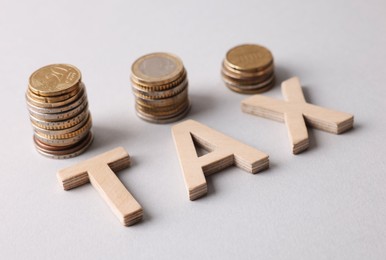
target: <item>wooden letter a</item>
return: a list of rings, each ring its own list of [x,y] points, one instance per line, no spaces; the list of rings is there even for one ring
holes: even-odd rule
[[[207,192],[207,185],[205,176],[221,170],[233,164],[246,171],[254,174],[269,167],[269,162],[268,155],[251,147],[233,139],[204,125],[192,120],[187,120],[172,127],[172,133],[177,151],[184,178],[185,183],[190,200],[194,200],[204,196]],[[195,143],[210,152],[208,154],[198,157],[196,152]]]

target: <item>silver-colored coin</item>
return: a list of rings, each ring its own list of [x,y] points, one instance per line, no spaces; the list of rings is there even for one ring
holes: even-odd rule
[[[165,53],[152,53],[141,57],[134,62],[132,66],[132,79],[137,82],[147,85],[161,85],[166,84],[175,80],[181,76],[184,70],[182,62],[177,56],[171,54]]]
[[[87,150],[90,146],[92,143],[94,138],[92,133],[90,130],[89,134],[90,136],[85,138],[85,142],[84,143],[82,142],[77,146],[73,148],[67,150],[57,151],[52,151],[41,148],[35,141],[35,147],[38,152],[43,155],[50,158],[57,159],[65,159],[72,158],[81,154]]]
[[[40,128],[43,128],[49,130],[57,130],[66,129],[70,127],[72,127],[80,122],[89,115],[89,111],[87,107],[77,115],[71,118],[65,120],[52,122],[43,120],[36,118],[31,115],[30,116],[30,121],[34,124]]]
[[[139,71],[149,77],[156,78],[163,77],[169,75],[175,71],[177,66],[174,60],[164,57],[157,56],[153,56],[143,60],[141,64],[138,67]]]
[[[91,116],[89,113],[88,115],[77,124],[74,125],[74,126],[62,129],[55,130],[51,129],[46,129],[38,126],[31,122],[31,124],[34,130],[38,132],[40,132],[47,135],[60,135],[70,133],[75,131],[79,129],[86,124]]]
[[[89,106],[86,98],[81,104],[71,110],[60,113],[51,114],[41,113],[36,112],[29,109],[30,115],[41,120],[53,122],[54,121],[60,121],[72,118],[80,113]]]
[[[47,138],[41,135],[37,132],[35,130],[34,135],[35,133],[35,138],[37,139],[43,143],[52,146],[68,146],[76,143],[83,139],[89,132],[90,131],[85,131],[82,133],[76,136],[70,138],[60,139],[53,139]]]
[[[77,130],[67,133],[61,134],[56,132],[59,132],[54,130],[49,131],[49,133],[45,133],[35,129],[35,133],[40,136],[49,139],[64,139],[74,137],[80,135],[85,132],[87,132],[90,130],[91,130],[92,125],[92,121],[91,117],[88,117],[86,122],[81,124],[76,125],[76,126],[80,125],[80,129],[79,127]],[[60,130],[58,131],[62,131],[64,130]]]

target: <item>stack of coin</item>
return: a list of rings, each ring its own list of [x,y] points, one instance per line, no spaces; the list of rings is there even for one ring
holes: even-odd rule
[[[273,57],[270,51],[266,48],[262,46],[251,44],[246,44],[244,45],[240,45],[233,48],[228,51],[222,65],[222,76],[225,83],[228,88],[236,92],[246,94],[260,93],[270,89],[274,84],[274,66]]]
[[[30,77],[29,84],[26,95],[27,106],[30,114],[30,118],[34,132],[33,140],[37,151],[46,156],[58,159],[70,158],[78,155],[85,151],[90,145],[93,139],[91,131],[91,116],[89,112],[85,86],[81,81],[81,73],[77,68],[71,65],[61,64],[55,64],[43,67],[34,72]]]
[[[141,57],[134,62],[132,66],[132,72],[131,79],[133,92],[135,96],[136,102],[135,108],[139,117],[149,122],[156,123],[169,123],[180,119],[188,113],[190,108],[190,103],[188,97],[188,86],[187,73],[181,60],[177,57],[171,54],[165,53],[153,53]]]

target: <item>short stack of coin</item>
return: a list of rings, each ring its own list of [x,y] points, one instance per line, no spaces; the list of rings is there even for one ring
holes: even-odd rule
[[[131,77],[132,87],[136,102],[135,107],[138,116],[144,120],[154,123],[168,123],[176,121],[184,117],[189,112],[190,106],[188,95],[188,86],[187,73],[181,60],[174,55],[166,53],[153,53],[141,57],[134,62],[132,66],[132,72]]]
[[[90,145],[93,139],[93,136],[90,130],[92,125],[91,116],[88,109],[88,102],[85,87],[81,80],[81,73],[77,68],[71,65],[63,64],[53,64],[41,68],[36,71],[30,76],[28,88],[26,92],[26,99],[32,125],[34,132],[33,140],[37,151],[46,156],[58,159],[70,158],[78,155],[85,151]]]
[[[228,51],[222,65],[222,76],[225,83],[228,88],[238,93],[249,94],[260,93],[268,90],[274,86],[274,66],[273,57],[270,51],[266,48],[262,46],[253,44],[246,44],[244,45],[240,45],[233,48]]]

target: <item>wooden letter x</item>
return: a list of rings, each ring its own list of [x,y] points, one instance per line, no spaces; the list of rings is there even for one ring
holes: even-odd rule
[[[265,154],[253,148],[235,140],[225,135],[195,121],[188,120],[172,127],[172,132],[184,178],[185,183],[190,200],[194,200],[204,196],[207,192],[207,186],[205,176],[214,173],[234,164],[239,167],[249,172],[254,174],[269,167],[268,155]],[[198,157],[195,147],[195,143],[201,146],[211,153]]]
[[[286,123],[293,153],[297,154],[308,148],[309,143],[306,123],[315,128],[332,133],[339,134],[353,127],[353,115],[347,113],[339,112],[320,107],[306,102],[302,91],[299,79],[294,77],[282,83],[282,92],[286,101],[278,100],[261,95],[255,95],[242,101],[242,111],[248,113],[274,120]]]
[[[61,170],[58,173],[58,178],[64,189],[67,190],[80,186],[90,181],[93,186],[97,190],[107,203],[123,225],[128,226],[134,224],[142,219],[143,211],[139,204],[119,180],[113,171],[118,171],[126,168],[130,166],[130,159],[129,154],[121,147],[117,148],[88,160]]]

